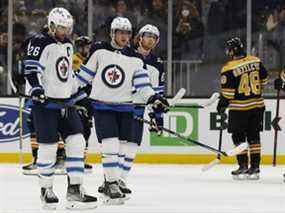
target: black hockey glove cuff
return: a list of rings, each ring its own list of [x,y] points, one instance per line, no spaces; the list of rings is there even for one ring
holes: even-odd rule
[[[40,86],[38,87],[36,87],[32,88],[30,92],[33,103],[37,105],[43,105],[45,104],[47,99],[44,93],[44,89]]]
[[[154,112],[157,113],[166,113],[168,111],[169,105],[169,104],[166,98],[163,97],[158,94],[156,94],[152,96],[148,99],[147,104],[151,104]]]

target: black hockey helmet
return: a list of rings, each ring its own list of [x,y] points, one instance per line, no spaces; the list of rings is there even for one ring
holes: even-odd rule
[[[75,41],[75,48],[78,49],[78,48],[86,46],[91,44],[92,43],[91,39],[87,36],[82,36],[78,37]]]
[[[246,54],[244,48],[244,46],[240,38],[238,37],[234,37],[229,39],[226,41],[226,54],[231,57],[238,56],[245,56]]]

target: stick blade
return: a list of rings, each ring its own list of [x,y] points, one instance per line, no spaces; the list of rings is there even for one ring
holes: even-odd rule
[[[227,156],[235,156],[241,153],[247,149],[248,148],[248,144],[246,143],[242,143],[233,149],[229,150],[226,152]]]
[[[185,88],[181,88],[173,98],[169,100],[169,104],[170,106],[174,106],[180,99],[182,99],[186,92],[186,89]]]
[[[203,166],[202,171],[205,172],[209,170],[216,165],[220,163],[221,160],[217,158],[215,159],[209,163]]]

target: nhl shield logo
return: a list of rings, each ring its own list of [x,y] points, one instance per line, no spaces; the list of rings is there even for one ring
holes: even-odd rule
[[[123,83],[125,79],[125,74],[123,70],[120,66],[113,64],[111,64],[103,69],[102,74],[102,79],[105,84],[109,87],[112,88],[116,88],[120,87]]]
[[[58,58],[58,59],[56,63],[56,69],[57,75],[60,80],[60,81],[65,82],[67,81],[69,73],[69,62],[67,57],[62,57]]]

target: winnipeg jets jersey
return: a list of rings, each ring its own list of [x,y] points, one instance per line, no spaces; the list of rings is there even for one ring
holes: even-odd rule
[[[150,96],[154,94],[154,91],[151,86],[147,72],[144,68],[144,64],[141,59],[124,55],[121,50],[114,50],[108,43],[98,43],[93,45],[89,57],[85,63],[80,66],[80,72],[76,75],[80,82],[84,84],[93,84],[90,96],[91,99],[105,103],[132,103],[132,93],[134,87],[137,90],[139,95],[145,103]]]
[[[160,58],[151,53],[148,56],[144,57],[135,49],[132,49],[132,51],[125,54],[129,54],[135,57],[139,57],[139,58],[143,59],[145,65],[143,66],[146,68],[152,87],[156,93],[162,95],[164,94],[165,74],[162,61]],[[134,90],[133,93],[133,102],[136,104],[140,104],[144,103],[140,95],[139,96],[136,90]]]
[[[72,66],[73,46],[71,42],[67,39],[62,42],[57,41],[52,37],[45,33],[41,33],[31,38],[26,51],[26,55],[24,60],[25,74],[27,76],[34,74],[37,74],[40,85],[44,88],[45,94],[48,98],[65,99],[71,96],[74,85],[74,80],[72,77]]]

